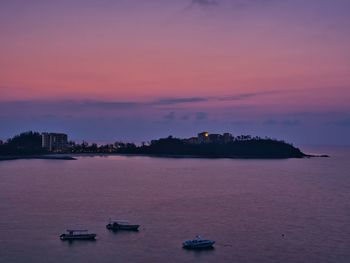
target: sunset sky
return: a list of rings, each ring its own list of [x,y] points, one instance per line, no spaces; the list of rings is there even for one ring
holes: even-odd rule
[[[284,139],[297,145],[310,144],[350,144],[350,0],[113,0],[63,0],[57,1],[35,0],[3,0],[0,4],[0,138],[5,139],[26,130],[67,132],[72,140],[111,141],[115,140],[140,141],[171,135],[182,137],[190,137],[201,131],[242,133]]]

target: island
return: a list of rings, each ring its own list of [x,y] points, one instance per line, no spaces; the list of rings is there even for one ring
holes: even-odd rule
[[[300,149],[285,141],[269,138],[253,137],[249,135],[244,135],[234,136],[230,133],[218,134],[211,134],[207,132],[201,132],[195,137],[182,139],[169,136],[138,145],[134,143],[117,142],[103,145],[98,145],[95,143],[90,144],[84,141],[80,144],[73,141],[68,141],[68,135],[60,133],[42,133],[29,131],[15,136],[4,143],[0,143],[0,160],[29,159],[75,160],[74,155],[82,155],[86,154],[93,155],[111,155],[115,154],[132,156],[137,155],[159,157],[186,158],[223,158],[268,159],[302,158],[309,157],[328,157],[328,155],[322,155],[316,156],[303,153]]]
[[[119,153],[170,157],[183,157],[206,158],[247,158],[272,159],[299,158],[308,157],[309,155],[304,154],[301,150],[286,142],[267,138],[263,139],[258,137],[252,138],[248,136],[243,139],[243,137],[225,141],[221,136],[216,136],[217,140],[210,140],[209,134],[207,139],[194,141],[194,138],[190,139],[181,139],[170,137],[164,138],[152,141],[150,145],[143,145],[138,147],[128,148],[123,148],[119,149]]]

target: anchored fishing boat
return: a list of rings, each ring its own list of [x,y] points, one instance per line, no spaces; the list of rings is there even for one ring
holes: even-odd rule
[[[94,240],[96,236],[96,234],[92,233],[88,233],[88,230],[76,230],[68,229],[67,231],[68,233],[61,234],[60,237],[61,240]]]
[[[139,225],[135,224],[129,224],[129,222],[125,220],[112,220],[110,219],[108,224],[106,226],[107,229],[116,231],[117,230],[125,230],[134,231],[138,231]]]
[[[215,241],[211,240],[203,239],[199,236],[196,236],[196,238],[191,240],[187,240],[183,242],[183,248],[192,249],[198,249],[213,248]]]

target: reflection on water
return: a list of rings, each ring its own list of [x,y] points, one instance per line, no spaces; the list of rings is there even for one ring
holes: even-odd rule
[[[23,160],[0,162],[0,262],[192,262],[196,261],[209,262],[350,262],[349,243],[350,200],[349,149],[328,149],[315,152],[332,154],[330,158],[276,160],[224,160],[176,159],[116,156],[108,157],[78,157],[78,161],[36,160]],[[97,234],[97,241],[61,241],[58,236],[72,226],[86,228]],[[182,249],[182,242],[200,234],[204,238],[216,240],[215,249],[199,251]],[[110,217],[127,220],[141,225],[139,232],[109,231],[105,227]]]

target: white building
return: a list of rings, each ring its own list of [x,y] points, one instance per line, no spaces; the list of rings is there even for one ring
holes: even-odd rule
[[[62,152],[66,150],[68,145],[68,138],[67,134],[59,133],[42,133],[42,148],[43,148],[51,152]]]

